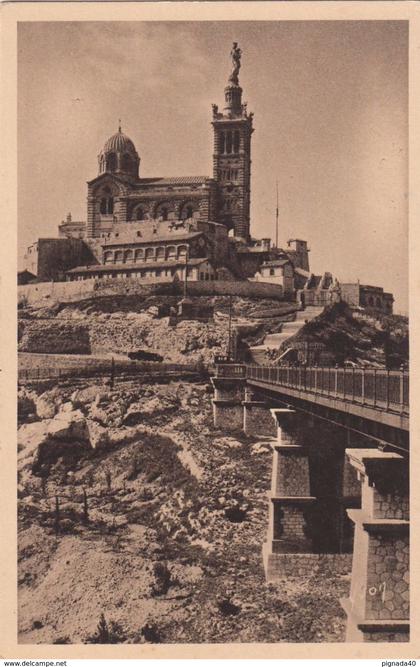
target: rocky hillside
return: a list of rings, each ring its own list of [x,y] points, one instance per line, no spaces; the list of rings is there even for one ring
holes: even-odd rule
[[[207,323],[195,320],[179,322],[176,326],[169,325],[169,308],[179,303],[179,298],[168,296],[141,297],[130,295],[117,296],[92,298],[69,304],[54,303],[44,307],[29,307],[20,309],[19,328],[19,350],[23,352],[77,354],[125,354],[143,349],[160,354],[167,361],[178,363],[202,360],[206,363],[212,363],[215,356],[226,354],[228,342],[229,297],[194,297],[193,302],[206,306],[214,306],[214,320]],[[233,328],[240,332],[240,346],[246,356],[247,344],[263,339],[266,334],[280,330],[282,322],[292,318],[297,305],[268,300],[248,299],[237,297],[232,299]]]
[[[19,642],[28,643],[249,642],[344,641],[345,617],[338,600],[348,593],[349,577],[325,565],[315,567],[311,577],[286,577],[277,588],[265,583],[260,550],[266,534],[272,453],[268,444],[239,434],[229,437],[213,428],[209,387],[201,384],[176,383],[132,388],[120,383],[113,391],[101,384],[19,390]]]
[[[288,339],[283,348],[288,348],[292,342],[303,341],[322,343],[325,347],[326,351],[330,353],[336,364],[342,365],[346,362],[352,362],[361,366],[370,366],[396,368],[408,363],[409,343],[408,318],[397,315],[384,315],[378,312],[369,312],[365,310],[350,308],[346,303],[339,303],[325,309],[321,315],[309,322],[292,338]]]

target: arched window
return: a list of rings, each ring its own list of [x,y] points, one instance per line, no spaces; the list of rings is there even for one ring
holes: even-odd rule
[[[144,220],[144,211],[142,208],[138,208],[136,212],[136,219],[137,221]]]
[[[104,254],[104,264],[113,263],[114,259],[113,252],[111,251],[106,251]]]
[[[156,259],[159,260],[164,260],[165,258],[165,248],[162,246],[161,246],[157,248],[156,253]]]
[[[235,153],[239,153],[240,143],[240,135],[238,130],[235,130],[234,135],[234,151]]]
[[[193,217],[194,215],[194,205],[191,203],[187,203],[182,207],[181,212],[180,219],[185,220]]]
[[[116,170],[117,164],[117,159],[115,153],[110,153],[107,157],[106,165],[107,171],[113,172]]]
[[[148,247],[145,251],[145,261],[154,261],[155,256],[155,252],[154,248]]]
[[[157,205],[154,211],[154,217],[156,218],[160,218],[165,221],[169,219],[169,215],[173,208],[171,202],[165,201],[163,201]]]
[[[178,258],[181,259],[185,259],[185,258],[187,254],[187,246],[183,245],[178,247]]]
[[[176,250],[175,246],[169,246],[167,249],[167,258],[168,260],[172,260],[176,259]]]
[[[129,262],[133,261],[133,252],[130,248],[129,250],[126,250],[124,254],[124,260],[125,262]]]
[[[113,197],[109,197],[107,201],[107,212],[108,214],[112,214],[114,210],[114,202]]]
[[[120,263],[123,262],[123,251],[121,250],[117,250],[115,253],[115,261],[116,263]]]
[[[225,136],[224,132],[221,132],[220,135],[220,143],[219,145],[220,153],[224,153],[225,151]]]
[[[129,154],[124,154],[122,157],[121,163],[121,167],[123,171],[131,172],[132,166],[132,160]]]
[[[136,249],[135,254],[135,261],[143,261],[144,257],[144,254],[143,249]]]
[[[107,198],[103,197],[101,200],[100,205],[100,213],[102,214],[106,214],[107,212]]]
[[[226,135],[226,153],[229,154],[232,152],[232,133],[230,130]]]

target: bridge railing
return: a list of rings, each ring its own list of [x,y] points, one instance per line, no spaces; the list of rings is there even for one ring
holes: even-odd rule
[[[332,398],[336,398],[383,409],[407,413],[409,412],[409,373],[404,371],[391,371],[379,369],[344,368],[292,367],[281,367],[249,365],[246,368],[246,378],[270,384],[287,387],[321,395]]]
[[[215,376],[220,378],[246,378],[246,368],[247,368],[244,364],[226,363],[217,363],[215,366]]]
[[[203,371],[200,365],[195,363],[189,364],[181,364],[160,362],[116,361],[113,367],[109,361],[90,363],[84,363],[81,360],[77,366],[70,365],[66,366],[61,366],[57,365],[49,367],[41,366],[30,368],[22,368],[18,370],[18,381],[42,380],[60,378],[71,378],[78,377],[85,378],[101,376],[109,376],[114,373],[117,378],[119,375],[136,376],[141,376],[142,374],[159,375],[165,376],[172,375],[176,376],[183,373],[194,373]]]

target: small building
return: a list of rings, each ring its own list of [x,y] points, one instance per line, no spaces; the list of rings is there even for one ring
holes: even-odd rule
[[[255,276],[255,281],[275,284],[281,286],[284,294],[292,294],[294,291],[294,271],[292,262],[287,258],[286,257],[264,262],[261,266],[260,271]]]
[[[174,280],[185,280],[185,270],[187,266],[187,280],[196,281],[207,281],[216,279],[216,271],[207,258],[190,258],[186,265],[185,258],[180,259],[153,261],[135,261],[107,264],[100,264],[81,266],[76,267],[67,271],[66,277],[68,281],[92,279],[102,280],[113,279],[136,279],[141,281],[164,282],[170,282]]]
[[[66,271],[82,263],[92,262],[93,256],[89,248],[82,239],[70,238],[40,238],[37,242],[28,247],[24,256],[25,270],[37,277],[37,282],[56,280],[64,280]]]
[[[365,285],[358,283],[343,283],[340,285],[341,289],[341,299],[347,302],[350,306],[363,307],[369,309],[378,310],[386,314],[392,314],[394,298],[392,293],[385,292],[382,287]]]
[[[307,246],[307,241],[300,239],[290,239],[287,243],[286,253],[296,269],[299,268],[309,272],[309,254],[310,250]]]
[[[176,326],[179,322],[189,320],[195,320],[206,323],[214,319],[214,305],[195,301],[185,296],[178,304],[176,310],[175,308],[171,308],[169,323],[172,326]]]
[[[303,306],[311,306],[324,307],[333,303],[339,300],[339,285],[330,272],[325,272],[321,275],[317,275],[299,269],[297,281],[300,285],[306,277],[303,288],[297,290],[297,298]]]

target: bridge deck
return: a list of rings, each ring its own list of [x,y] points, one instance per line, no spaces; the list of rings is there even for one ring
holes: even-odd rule
[[[248,384],[281,396],[285,398],[289,397],[299,401],[304,401],[339,412],[369,420],[382,425],[405,431],[409,431],[409,374],[404,371],[390,371],[372,368],[351,368],[283,367],[237,364],[221,364],[216,366],[217,377],[246,378]]]
[[[337,411],[370,420],[388,426],[406,431],[409,431],[409,415],[399,412],[386,411],[378,407],[373,407],[349,400],[341,398],[319,394],[309,390],[297,389],[292,388],[252,379],[248,379],[248,384],[263,389],[273,391],[286,398],[290,397],[301,400],[308,401],[315,404],[324,406]]]

